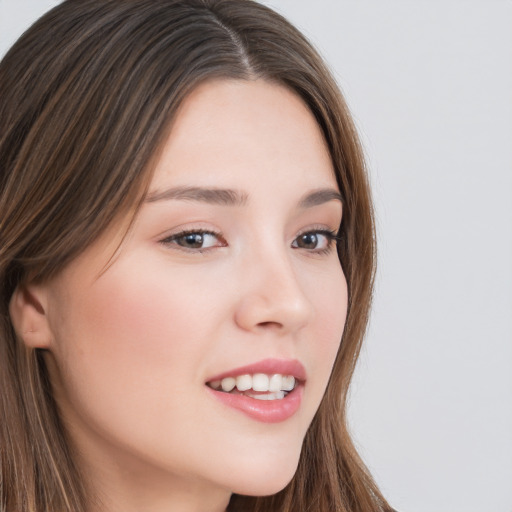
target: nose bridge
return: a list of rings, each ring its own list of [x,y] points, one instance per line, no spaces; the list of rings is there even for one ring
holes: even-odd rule
[[[292,249],[284,244],[262,244],[257,248],[252,250],[244,262],[243,283],[241,283],[241,294],[236,316],[237,323],[242,327],[249,330],[275,329],[283,333],[294,332],[307,324],[312,313],[312,306],[300,284],[296,270],[293,264]]]

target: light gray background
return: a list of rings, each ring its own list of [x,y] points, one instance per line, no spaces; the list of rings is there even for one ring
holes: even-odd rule
[[[356,119],[367,152],[376,203],[379,249],[379,266],[374,309],[370,330],[352,390],[350,416],[353,432],[363,456],[392,505],[402,512],[512,512],[512,2],[503,0],[386,1],[374,0],[265,0],[302,29],[330,63]],[[43,0],[0,0],[0,55],[30,23],[56,1]]]

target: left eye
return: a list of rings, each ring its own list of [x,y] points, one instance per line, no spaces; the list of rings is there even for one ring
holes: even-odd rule
[[[311,231],[300,234],[292,243],[292,247],[311,250],[320,252],[321,251],[328,250],[332,247],[332,242],[336,240],[336,234],[326,230],[319,231]]]

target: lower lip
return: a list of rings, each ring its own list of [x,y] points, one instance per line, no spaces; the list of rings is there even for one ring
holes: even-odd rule
[[[224,404],[245,414],[251,418],[264,423],[277,423],[285,421],[295,414],[301,405],[303,385],[298,385],[295,389],[287,394],[283,399],[277,400],[259,400],[244,395],[232,394],[214,390],[208,387],[208,391],[218,400]]]

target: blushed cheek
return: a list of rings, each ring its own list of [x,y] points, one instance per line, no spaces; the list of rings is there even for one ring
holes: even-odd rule
[[[307,347],[308,356],[316,365],[322,375],[322,380],[326,386],[332,369],[341,341],[345,325],[348,301],[346,280],[343,274],[341,272],[333,274],[331,279],[327,280],[322,285],[317,288],[319,291],[315,298],[317,314],[315,324],[315,345]]]
[[[168,331],[175,322],[176,300],[170,293],[162,294],[158,288],[151,285],[147,280],[143,283],[135,277],[126,279],[111,280],[103,286],[99,283],[93,294],[88,297],[80,314],[83,322],[83,329],[92,348],[105,356],[117,357],[124,360],[133,360],[133,365],[156,356],[165,357],[167,352],[172,353],[173,344]]]
[[[209,284],[206,292],[198,293],[199,285],[191,284],[190,276],[183,272],[175,272],[155,263],[148,265],[138,264],[135,269],[119,264],[117,268],[97,281],[82,297],[74,312],[80,327],[79,343],[92,364],[107,367],[110,361],[112,371],[131,372],[133,376],[156,379],[160,376],[169,378],[169,372],[177,376],[191,366],[196,366],[205,350],[204,344],[212,339],[213,331],[221,315],[220,310],[222,287]],[[71,326],[72,334],[77,326]]]
[[[58,304],[59,312],[56,322],[56,362],[62,376],[61,386],[71,407],[92,412],[94,408],[101,410],[114,407],[120,408],[125,397],[137,392],[137,387],[149,372],[147,368],[151,359],[158,360],[151,352],[151,339],[153,346],[159,343],[163,346],[162,340],[154,335],[158,333],[155,304],[148,295],[145,287],[137,286],[137,277],[128,275],[123,279],[112,269],[91,285],[70,278],[65,284],[70,293],[61,293],[59,300],[64,301]]]

